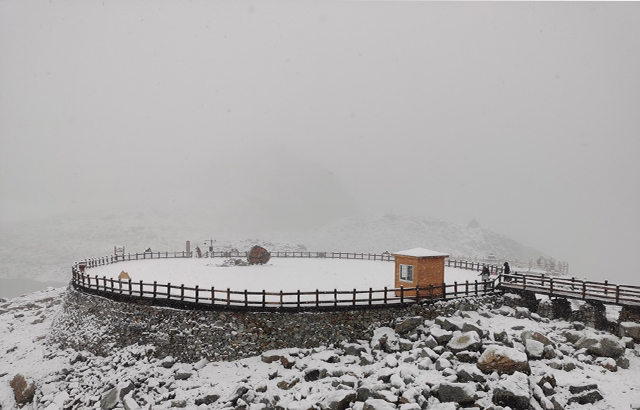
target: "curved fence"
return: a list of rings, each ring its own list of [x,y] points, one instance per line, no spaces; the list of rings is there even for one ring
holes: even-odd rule
[[[403,305],[471,296],[487,295],[496,292],[495,280],[433,285],[426,287],[409,287],[374,289],[322,290],[286,292],[280,291],[257,291],[210,288],[193,287],[168,283],[136,281],[94,276],[89,275],[87,270],[94,267],[129,261],[150,259],[191,258],[192,252],[153,252],[113,255],[79,261],[72,266],[72,283],[74,288],[114,299],[144,301],[153,304],[198,309],[273,310],[289,310],[293,311],[368,308]],[[335,252],[272,252],[271,256],[277,258],[315,258],[368,260],[393,262],[395,257],[388,253],[379,254]],[[446,266],[479,271],[483,265],[474,262],[450,260],[446,261]],[[229,251],[205,253],[202,257],[213,258],[223,258],[246,257],[246,252]],[[501,273],[502,267],[491,266],[492,273]]]

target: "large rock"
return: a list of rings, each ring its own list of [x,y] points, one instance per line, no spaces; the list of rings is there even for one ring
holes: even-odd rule
[[[387,327],[381,327],[376,329],[375,328],[370,344],[371,348],[377,350],[382,350],[388,353],[400,351],[399,343],[399,339],[394,329]]]
[[[350,390],[337,390],[327,394],[318,402],[318,406],[323,410],[343,410],[347,408],[351,403],[356,401],[357,395],[356,391]]]
[[[476,395],[476,383],[449,383],[445,382],[440,384],[438,390],[438,397],[441,402],[454,402],[462,404],[471,404],[475,401]]]
[[[527,355],[530,359],[540,359],[543,355],[545,346],[540,342],[536,340],[530,339],[525,340],[525,347]]]
[[[537,341],[541,343],[545,346],[551,346],[555,348],[556,347],[554,343],[548,338],[544,335],[538,332],[526,331],[525,331],[521,333],[521,339],[524,345],[526,341],[531,339]]]
[[[450,341],[453,336],[452,332],[441,328],[436,326],[435,326],[429,329],[429,331],[431,335],[440,345],[443,345]]]
[[[470,331],[453,337],[447,344],[448,349],[455,353],[467,350],[475,351],[479,350],[482,346],[482,342],[477,332],[473,331]]]
[[[516,372],[514,374],[503,380],[498,381],[493,391],[492,401],[496,404],[502,406],[508,406],[514,409],[528,409],[531,397],[529,387],[528,378],[524,373]]]
[[[483,373],[491,373],[496,370],[499,374],[512,374],[515,372],[520,372],[530,374],[530,368],[526,354],[515,349],[503,346],[491,345],[487,347],[478,360],[477,366]]]
[[[265,248],[255,245],[250,250],[248,253],[247,260],[249,264],[267,264],[270,259],[270,254]]]
[[[640,324],[632,322],[621,322],[619,325],[619,331],[620,337],[631,337],[635,343],[640,343]]]
[[[589,353],[595,356],[617,358],[623,355],[625,351],[625,347],[619,339],[612,335],[595,335],[591,336],[584,336],[574,344],[579,349],[586,348]]]
[[[393,404],[381,399],[369,399],[364,402],[363,410],[395,410],[396,406]]]
[[[423,323],[424,319],[419,316],[408,318],[396,324],[395,331],[399,334],[405,334],[415,329]]]
[[[482,383],[486,382],[486,378],[484,374],[478,369],[476,365],[470,364],[460,364],[456,369],[457,381],[465,383],[466,382],[478,382]]]

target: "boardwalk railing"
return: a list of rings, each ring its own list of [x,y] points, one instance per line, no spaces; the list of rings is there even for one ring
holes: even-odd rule
[[[287,292],[281,291],[256,291],[209,288],[193,287],[168,283],[136,281],[94,276],[88,274],[87,269],[123,261],[171,258],[191,258],[191,254],[187,252],[148,252],[143,253],[120,255],[113,255],[76,262],[72,267],[72,283],[76,289],[109,297],[150,301],[154,303],[165,304],[178,303],[183,306],[194,308],[217,308],[263,310],[306,310],[340,308],[359,308],[402,305],[431,301],[492,294],[496,291],[493,280],[482,282],[477,281],[460,283],[431,285],[427,287],[407,287],[378,289],[320,290]],[[393,261],[393,256],[389,254],[377,254],[326,252],[273,252],[271,257],[290,258],[324,258]],[[247,252],[215,252],[205,254],[206,257],[245,257]],[[475,266],[470,263],[466,269],[471,269]]]
[[[602,282],[590,281],[573,278],[560,277],[541,274],[529,274],[520,274],[500,275],[497,279],[496,287],[500,289],[505,289],[524,290],[551,296],[597,301],[621,305],[640,306],[640,286],[611,284],[607,281]]]

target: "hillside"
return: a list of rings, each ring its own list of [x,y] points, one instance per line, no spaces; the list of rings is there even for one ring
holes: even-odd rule
[[[199,246],[205,251],[204,239],[212,238],[216,249],[236,249],[245,250],[255,243],[259,243],[271,250],[343,251],[380,253],[386,251],[391,252],[420,246],[445,252],[454,257],[484,258],[491,252],[499,258],[526,261],[530,258],[534,259],[544,253],[525,246],[505,236],[480,227],[469,227],[433,219],[399,215],[363,216],[340,219],[317,229],[293,232],[226,233],[205,218],[200,220],[189,215],[171,215],[155,212],[115,211],[107,214],[93,213],[66,214],[41,220],[18,223],[3,228],[3,234],[0,238],[0,278],[11,278],[68,281],[70,264],[77,259],[111,254],[115,245],[124,246],[127,252],[140,252],[150,246],[154,251],[184,250],[186,240],[191,240],[192,248]]]
[[[304,242],[310,249],[337,250],[346,250],[358,252],[372,252],[395,251],[419,246],[448,253],[453,257],[485,258],[490,252],[500,259],[521,260],[534,259],[544,254],[541,251],[527,247],[510,238],[479,226],[465,226],[435,219],[412,216],[387,214],[383,216],[364,216],[341,219],[319,229],[306,233]]]

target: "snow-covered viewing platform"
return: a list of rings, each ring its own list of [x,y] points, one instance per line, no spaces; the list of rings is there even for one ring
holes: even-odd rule
[[[194,303],[201,307],[207,305],[235,307],[294,308],[383,305],[414,303],[423,299],[443,299],[468,295],[482,295],[494,293],[493,280],[482,282],[478,274],[479,264],[465,265],[466,269],[459,267],[446,267],[444,282],[420,288],[413,286],[394,286],[394,269],[393,256],[386,254],[368,254],[305,252],[282,253],[263,265],[246,265],[234,256],[193,258],[184,253],[164,253],[128,255],[120,258],[108,257],[84,261],[74,265],[74,285],[80,289],[125,297],[148,298],[164,304],[168,301]]]

